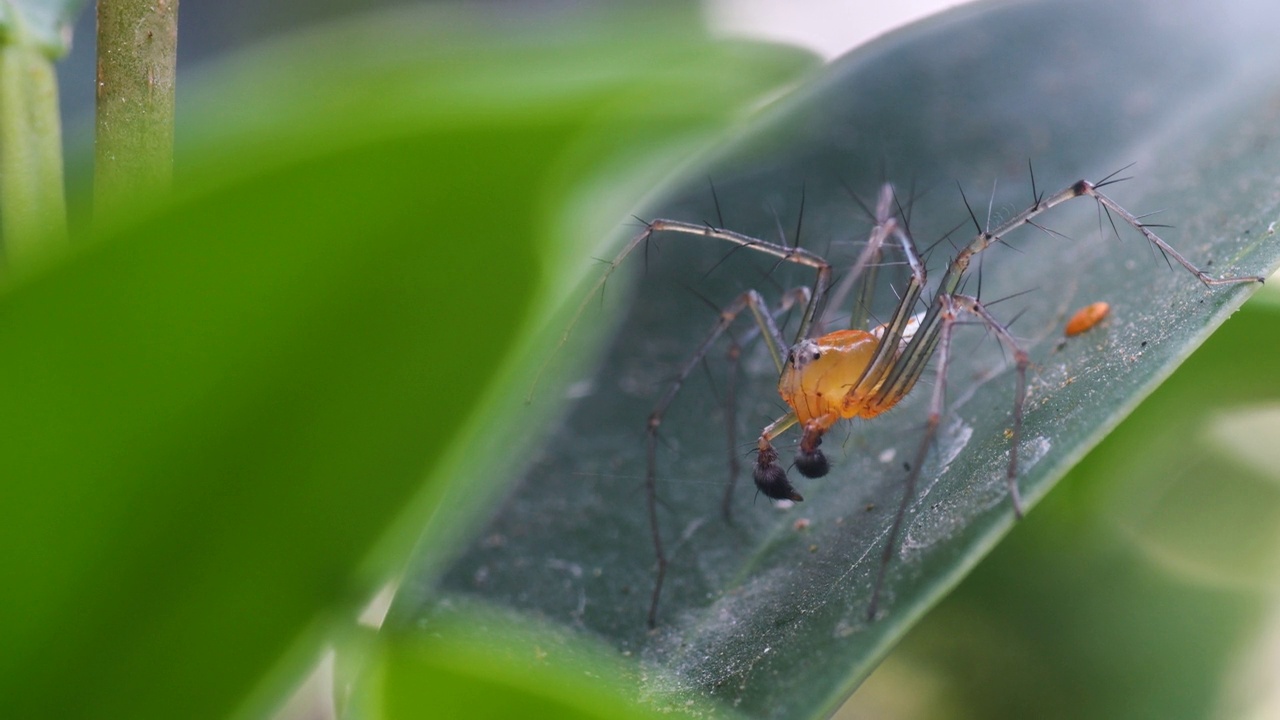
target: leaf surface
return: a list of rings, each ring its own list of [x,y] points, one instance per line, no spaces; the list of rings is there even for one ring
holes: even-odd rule
[[[485,598],[607,639],[651,670],[637,694],[661,704],[708,696],[752,717],[818,717],[831,713],[905,631],[1015,524],[1004,487],[1014,375],[996,343],[977,328],[962,328],[948,376],[948,410],[889,570],[883,618],[865,621],[869,592],[909,460],[920,441],[928,393],[919,390],[889,414],[829,435],[833,472],[799,487],[807,501],[783,511],[739,488],[732,525],[719,516],[729,454],[748,466],[755,433],[783,411],[773,388],[777,376],[758,342],[746,355],[736,391],[739,426],[729,449],[723,429],[724,347],[708,355],[709,375],[697,372],[663,423],[658,465],[661,527],[672,561],[656,633],[644,628],[654,569],[643,495],[645,419],[675,372],[715,321],[714,310],[750,286],[770,295],[812,278],[700,239],[659,237],[629,262],[643,277],[628,313],[616,321],[616,342],[560,432],[532,460],[521,488],[447,577],[444,592]],[[1083,177],[1096,180],[1133,164],[1109,194],[1137,214],[1155,212],[1171,245],[1214,273],[1264,275],[1277,265],[1279,87],[1273,51],[1243,2],[1226,11],[1197,3],[996,3],[962,8],[878,40],[831,65],[823,75],[766,111],[752,131],[736,138],[685,187],[640,213],[724,226],[765,239],[792,238],[803,208],[802,244],[848,264],[869,225],[847,190],[870,199],[884,180],[894,180],[920,245],[935,244],[929,263],[935,279],[951,251],[975,232],[955,184],[963,186],[980,224],[995,224],[1033,202],[1027,162],[1034,164],[1037,189],[1053,191]],[[1043,218],[1047,233],[1029,227],[983,255],[966,288],[991,302],[1033,356],[1021,454],[1022,495],[1033,504],[1249,295],[1249,287],[1206,289],[1180,267],[1171,269],[1132,231],[1115,238],[1110,222],[1088,201],[1077,201]],[[1112,318],[1079,339],[1063,343],[1062,325],[1077,308],[1096,301],[1110,302]],[[893,304],[893,267],[884,269],[875,315],[886,318]]]

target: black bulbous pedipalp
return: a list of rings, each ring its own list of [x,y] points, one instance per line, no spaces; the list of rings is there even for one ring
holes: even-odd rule
[[[818,448],[809,451],[801,450],[795,458],[795,466],[803,476],[810,478],[817,478],[825,476],[830,471],[830,464],[824,453]]]
[[[755,483],[760,492],[773,499],[794,501],[798,502],[803,500],[802,496],[798,494],[788,479],[782,467],[776,464],[757,465],[753,473]]]

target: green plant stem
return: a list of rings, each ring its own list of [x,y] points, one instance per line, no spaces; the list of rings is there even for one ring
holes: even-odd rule
[[[171,184],[172,172],[174,103],[178,0],[99,0],[97,7],[97,101],[95,151],[95,210],[99,221],[113,216],[118,208],[140,197],[165,192]]]
[[[60,126],[56,78],[52,62],[42,51],[18,42],[0,45],[0,222],[5,258],[11,264],[35,252],[43,242],[64,240],[66,234]]]

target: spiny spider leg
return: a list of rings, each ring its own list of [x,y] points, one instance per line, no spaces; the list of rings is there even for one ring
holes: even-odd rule
[[[737,480],[741,469],[738,457],[737,438],[737,407],[736,403],[737,377],[740,367],[742,344],[735,340],[726,354],[726,386],[724,404],[724,420],[726,428],[727,465],[728,471],[721,503],[721,514],[726,524],[733,524],[732,501]]]
[[[973,315],[992,331],[1013,355],[1017,376],[1012,414],[1013,424],[1010,436],[1010,458],[1006,475],[1006,483],[1017,518],[1022,518],[1022,507],[1017,481],[1017,454],[1020,441],[1026,386],[1026,371],[1030,361],[1028,354],[977,298],[965,295],[942,295],[937,298],[939,322],[935,324],[936,342],[923,345],[929,353],[937,352],[936,379],[931,396],[924,433],[905,481],[901,500],[895,514],[876,574],[867,611],[868,620],[875,619],[886,574],[896,548],[907,510],[914,501],[919,477],[945,411],[947,374],[951,356],[950,352],[953,329],[961,312]]]
[[[643,231],[629,242],[611,264],[608,272],[612,272],[635,247],[659,232],[672,232],[727,241],[739,246],[777,257],[780,261],[795,263],[813,268],[817,272],[809,302],[802,316],[796,337],[803,337],[808,333],[820,314],[830,285],[831,267],[823,258],[802,248],[775,244],[725,229],[668,219],[656,219],[649,222]]]
[[[893,213],[894,196],[892,186],[887,184],[882,187],[877,201],[874,220],[875,224],[870,233],[866,245],[847,274],[832,288],[826,308],[829,313],[844,306],[845,300],[855,283],[862,280],[859,296],[852,309],[848,327],[863,327],[867,322],[875,288],[876,277],[883,253],[883,244],[898,230],[896,218]],[[829,318],[824,317],[815,327],[814,335],[822,335]]]
[[[749,330],[739,338],[730,334],[731,344],[726,354],[726,385],[724,403],[724,418],[726,433],[728,460],[727,464],[728,472],[722,499],[721,514],[726,523],[732,524],[732,500],[737,479],[740,472],[739,454],[740,450],[737,443],[736,387],[742,350],[761,332],[760,324],[753,324]],[[773,315],[775,323],[784,315],[797,306],[806,306],[810,301],[811,290],[804,286],[795,288],[783,295],[781,303]]]
[[[1232,276],[1215,278],[1194,265],[1157,235],[1137,217],[1097,190],[1096,184],[1081,180],[1050,196],[1036,199],[1032,205],[992,230],[980,229],[975,238],[952,259],[936,291],[934,300],[920,324],[920,329],[899,357],[891,357],[891,347],[880,348],[883,358],[879,356],[867,372],[867,380],[875,385],[884,369],[879,363],[892,367],[881,386],[880,397],[882,403],[895,404],[912,389],[933,353],[938,339],[937,327],[943,306],[942,297],[956,294],[973,257],[1024,225],[1033,225],[1036,217],[1058,205],[1079,197],[1092,197],[1107,211],[1119,217],[1143,235],[1154,247],[1172,257],[1208,287],[1229,284],[1265,281],[1262,276]],[[1015,504],[1015,511],[1021,516],[1022,508]]]
[[[656,576],[648,618],[649,627],[655,627],[658,602],[665,577],[668,562],[659,529],[657,510],[656,477],[656,456],[658,431],[667,410],[686,380],[707,354],[714,343],[732,324],[743,310],[750,309],[779,371],[783,365],[782,353],[785,342],[763,297],[753,289],[740,294],[730,305],[720,311],[720,316],[713,327],[673,380],[650,414],[646,429],[646,450],[647,466],[645,480],[647,509],[657,564]],[[798,297],[812,305],[808,292],[786,294],[788,298]],[[791,490],[795,500],[801,498]],[[777,312],[786,312],[787,306]]]
[[[720,240],[745,248],[752,249],[779,258],[780,262],[790,262],[814,268],[816,276],[809,302],[802,317],[797,333],[797,339],[805,337],[821,312],[831,280],[831,267],[823,258],[802,248],[775,244],[725,229],[670,219],[655,219],[645,223],[644,228],[627,242],[579,303],[552,352],[538,369],[525,402],[529,402],[550,361],[565,344],[590,303],[602,290],[613,273],[635,249],[660,232],[671,232]]]
[[[1092,197],[1106,210],[1118,216],[1140,233],[1155,247],[1173,258],[1208,287],[1247,282],[1263,282],[1265,278],[1258,276],[1232,276],[1217,278],[1211,276],[1188,260],[1157,235],[1137,217],[1098,190],[1098,186],[1108,184],[1106,180],[1096,184],[1082,179],[1046,198],[1035,201],[1031,206],[1009,219],[994,230],[981,230],[971,243],[960,251],[950,264],[937,292],[939,296],[946,294],[955,294],[972,257],[996,242],[1000,241],[1011,232],[1056,206],[1079,197]],[[936,305],[930,312],[935,315],[939,310]]]
[[[912,321],[916,304],[927,282],[927,276],[923,261],[910,236],[901,228],[893,228],[894,236],[901,244],[911,272],[908,284],[901,295],[891,320],[883,326],[883,334],[871,360],[849,391],[850,394],[865,394],[876,388],[883,388],[886,374],[899,364],[899,359],[905,351],[901,344],[906,341],[909,325]],[[920,333],[918,328],[912,335],[908,347],[919,345]],[[890,398],[890,394],[882,390],[877,396],[879,405]],[[885,410],[899,399],[905,392],[894,396],[890,405],[884,405]]]

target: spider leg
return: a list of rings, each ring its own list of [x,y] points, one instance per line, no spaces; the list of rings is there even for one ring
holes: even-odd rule
[[[1047,197],[1035,191],[1033,175],[1033,204],[992,230],[981,230],[968,246],[961,249],[950,263],[936,291],[935,299],[920,324],[920,328],[902,354],[905,361],[894,364],[894,370],[881,393],[895,393],[899,398],[911,389],[931,355],[939,337],[938,327],[940,314],[949,306],[956,306],[975,315],[996,332],[1002,342],[1014,350],[1015,357],[1021,358],[1025,353],[1018,349],[1012,338],[977,300],[957,293],[972,257],[998,242],[1023,225],[1040,226],[1033,221],[1036,217],[1061,204],[1080,197],[1091,197],[1111,216],[1118,217],[1143,235],[1153,248],[1176,261],[1208,287],[1230,284],[1265,281],[1263,276],[1234,276],[1214,277],[1198,267],[1173,248],[1139,218],[1097,189],[1115,181],[1110,177],[1094,183],[1082,179]],[[1015,408],[1015,436],[1021,417],[1021,400],[1025,386],[1024,370],[1020,369],[1018,404]],[[1010,474],[1016,474],[1016,456],[1011,459]],[[1015,508],[1021,515],[1021,508],[1015,504]]]
[[[722,499],[721,512],[726,523],[732,524],[732,499],[740,469],[736,430],[736,384],[742,350],[748,344],[761,332],[761,324],[756,324],[739,339],[735,338],[726,354],[727,372],[724,407],[728,456],[728,474]],[[810,299],[810,290],[806,287],[798,287],[784,294],[778,308],[773,314],[775,324],[782,315],[791,311],[794,307],[807,305]]]
[[[875,224],[868,236],[866,245],[849,271],[832,289],[826,307],[828,311],[842,307],[854,284],[862,280],[859,296],[853,305],[849,324],[849,328],[861,328],[866,325],[874,293],[876,278],[881,260],[884,242],[899,231],[897,219],[894,215],[894,194],[892,186],[886,183],[881,188],[875,211]],[[825,316],[815,326],[813,335],[821,335],[828,320]]]
[[[658,603],[668,564],[658,521],[658,501],[656,487],[656,463],[658,431],[668,408],[687,379],[703,360],[714,343],[744,310],[750,310],[781,373],[785,343],[774,321],[774,313],[770,312],[762,296],[752,289],[743,293],[721,311],[717,322],[679,372],[656,404],[648,419],[646,430],[646,452],[647,464],[645,482],[647,511],[657,566],[655,582],[648,617],[648,626],[655,627]],[[807,293],[793,294],[788,296],[807,298]]]
[[[1029,355],[1009,332],[1007,327],[999,322],[977,298],[965,295],[957,295],[950,298],[957,308],[977,317],[986,327],[992,331],[1013,357],[1016,373],[1016,378],[1012,416],[1012,428],[1010,434],[1010,456],[1006,474],[1006,481],[1012,505],[1017,519],[1021,519],[1025,513],[1017,483],[1018,469],[1018,451],[1021,435],[1024,404],[1026,399],[1027,369],[1030,364]]]
[[[1213,277],[1192,263],[1151,230],[1142,220],[1096,189],[1106,181],[1096,184],[1084,180],[1079,181],[1047,197],[1037,196],[1032,205],[992,230],[980,230],[976,237],[951,260],[935,293],[935,297],[910,344],[903,355],[912,359],[911,363],[892,363],[893,357],[885,358],[882,366],[874,364],[867,374],[868,381],[875,381],[878,372],[883,372],[891,366],[892,371],[884,382],[884,393],[893,392],[895,396],[885,396],[890,405],[908,392],[922,372],[938,339],[936,328],[944,305],[942,298],[957,294],[972,258],[994,244],[1003,241],[1010,233],[1024,225],[1037,226],[1034,219],[1052,208],[1079,197],[1092,197],[1107,211],[1117,216],[1144,236],[1152,246],[1174,259],[1207,286],[1264,281],[1263,276],[1241,276]]]
[[[640,242],[658,232],[671,232],[717,239],[777,257],[780,261],[794,263],[813,268],[816,272],[816,277],[809,300],[801,319],[797,337],[805,337],[821,313],[830,284],[831,266],[821,257],[802,248],[771,243],[728,230],[675,220],[656,219],[649,222],[645,229],[625,247],[613,264],[614,268]]]
[[[1128,224],[1136,229],[1154,246],[1167,256],[1170,256],[1208,287],[1249,282],[1265,282],[1265,276],[1234,276],[1214,277],[1193,264],[1152,231],[1142,220],[1096,189],[1095,185],[1082,180],[1072,186],[1072,190],[1079,189],[1080,194],[1091,196],[1108,211],[1120,217]]]
[[[945,402],[946,371],[950,356],[950,342],[955,319],[955,312],[949,296],[942,296],[937,304],[944,306],[940,316],[942,320],[930,334],[936,339],[929,345],[931,354],[935,345],[938,353],[937,377],[931,397],[924,433],[904,483],[902,498],[896,511],[877,570],[867,611],[868,620],[874,620],[878,610],[880,596],[888,568],[894,554],[906,512],[916,494],[916,486],[929,449],[933,442],[940,423]],[[911,358],[904,355],[905,362],[910,362]]]
[[[831,267],[822,257],[803,248],[776,244],[722,228],[675,220],[659,218],[646,222],[642,230],[630,239],[608,264],[604,272],[583,297],[553,349],[537,372],[526,399],[530,403],[534,391],[551,360],[567,342],[578,322],[594,297],[602,291],[608,280],[626,258],[640,246],[646,244],[657,233],[671,233],[715,239],[779,258],[779,262],[789,262],[813,268],[816,273],[815,281],[797,333],[797,338],[805,337],[821,313],[831,281]]]
[[[918,448],[904,485],[903,495],[894,517],[874,582],[867,616],[870,621],[875,618],[886,573],[895,551],[907,510],[915,499],[917,484],[930,447],[933,443],[945,409],[946,380],[949,365],[953,329],[961,313],[967,313],[976,317],[992,331],[1013,356],[1017,375],[1012,413],[1012,429],[1010,435],[1010,457],[1006,475],[1006,481],[1015,515],[1020,519],[1023,515],[1023,507],[1017,483],[1017,462],[1026,389],[1026,370],[1030,363],[1029,356],[1008,331],[977,298],[965,295],[945,295],[939,298],[941,309],[935,332],[936,342],[928,345],[930,355],[936,347],[938,361],[936,367],[936,380],[931,397],[924,435]]]
[[[910,235],[901,229],[896,229],[894,233],[906,255],[912,274],[889,323],[885,325],[875,352],[865,371],[850,392],[874,394],[874,404],[887,408],[895,404],[911,389],[927,361],[936,340],[936,332],[931,340],[927,338],[930,316],[935,314],[932,308],[922,321],[913,312],[927,280],[923,260]]]
[[[1098,190],[1098,186],[1107,184],[1106,179],[1096,184],[1082,179],[1048,197],[1039,198],[1030,206],[993,230],[980,232],[952,261],[938,289],[938,296],[955,294],[972,257],[981,252],[994,243],[1002,241],[1009,233],[1026,224],[1032,224],[1032,220],[1052,208],[1079,197],[1091,197],[1107,211],[1117,216],[1140,233],[1157,249],[1174,259],[1207,286],[1251,282],[1263,282],[1266,278],[1259,276],[1241,276],[1213,277],[1192,263],[1173,248],[1138,217]]]
[[[736,387],[742,348],[741,344],[735,341],[727,352],[726,391],[724,410],[727,441],[728,472],[721,504],[721,513],[725,523],[732,524],[732,501],[737,479],[740,473],[740,464],[738,458],[736,424]]]

